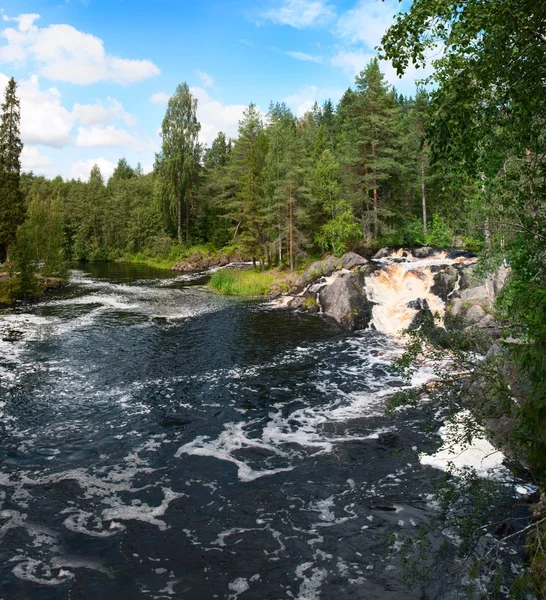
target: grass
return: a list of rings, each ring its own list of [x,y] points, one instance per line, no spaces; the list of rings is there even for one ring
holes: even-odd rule
[[[140,253],[135,255],[127,254],[123,255],[123,257],[119,259],[120,262],[124,262],[140,264],[146,265],[157,269],[170,270],[177,261],[169,258],[159,257],[150,257]]]
[[[294,277],[287,272],[276,269],[265,271],[260,271],[252,269],[227,268],[216,271],[212,276],[210,280],[209,285],[213,290],[223,295],[244,296],[264,296],[269,295],[277,291],[287,291],[291,286]]]

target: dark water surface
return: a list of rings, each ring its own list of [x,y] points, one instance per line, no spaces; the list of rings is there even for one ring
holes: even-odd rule
[[[0,597],[4,599],[123,599],[152,598],[270,600],[447,598],[454,582],[449,572],[410,592],[403,586],[399,555],[388,551],[393,534],[430,520],[432,511],[426,501],[441,473],[419,463],[418,453],[435,451],[439,436],[422,433],[423,415],[407,413],[391,420],[382,415],[384,396],[402,384],[385,370],[399,349],[388,339],[370,331],[348,336],[320,317],[272,309],[268,304],[221,297],[206,291],[203,278],[179,277],[136,266],[100,265],[73,272],[71,286],[38,304],[0,312]]]

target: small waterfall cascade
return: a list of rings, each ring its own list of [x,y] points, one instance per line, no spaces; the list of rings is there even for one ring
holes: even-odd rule
[[[409,252],[400,250],[396,254],[376,261],[383,266],[365,279],[365,289],[368,300],[374,304],[372,312],[372,325],[376,330],[391,336],[400,337],[402,331],[408,328],[420,309],[427,306],[433,314],[438,313],[442,322],[445,311],[445,302],[438,296],[431,291],[435,282],[435,273],[430,269],[434,266],[443,267],[450,265],[465,263],[472,264],[476,259],[460,257],[451,260],[445,252],[439,252],[430,257],[423,259],[413,257]]]

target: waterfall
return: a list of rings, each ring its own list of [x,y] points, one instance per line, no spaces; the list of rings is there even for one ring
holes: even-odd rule
[[[425,300],[433,314],[439,313],[441,325],[445,312],[445,302],[438,296],[430,291],[435,282],[431,266],[443,267],[455,264],[475,262],[475,259],[460,258],[450,259],[444,251],[424,259],[415,258],[408,251],[404,252],[405,258],[399,250],[396,254],[376,261],[384,266],[365,279],[365,290],[368,300],[375,304],[372,311],[372,320],[371,325],[378,331],[392,336],[399,337],[402,331],[408,328]]]

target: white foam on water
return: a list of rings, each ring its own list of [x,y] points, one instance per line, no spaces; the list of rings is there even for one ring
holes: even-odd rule
[[[162,531],[168,529],[167,523],[157,517],[163,517],[172,501],[186,496],[186,494],[175,492],[169,488],[163,487],[164,498],[160,505],[156,507],[151,507],[145,503],[141,503],[130,505],[126,505],[116,502],[116,506],[102,511],[102,518],[105,520],[136,520],[148,523],[156,526]]]
[[[300,586],[296,600],[318,600],[320,597],[320,589],[328,573],[325,568],[313,567],[314,563],[312,562],[306,562],[297,566],[295,572],[297,578],[304,579]]]
[[[13,573],[17,578],[41,585],[54,586],[64,584],[74,579],[74,574],[70,571],[63,569],[55,569],[59,572],[54,573],[50,566],[38,560],[30,558],[26,558],[12,569]]]
[[[462,411],[440,429],[438,434],[442,437],[443,443],[440,449],[432,455],[420,454],[419,459],[421,463],[444,471],[450,471],[455,474],[460,473],[466,468],[471,468],[479,475],[483,477],[501,480],[510,479],[510,471],[502,464],[505,458],[504,454],[495,448],[487,439],[483,430],[478,435],[474,435],[470,444],[465,438],[465,422],[472,418],[468,411]]]
[[[368,300],[375,304],[372,310],[372,323],[376,330],[394,337],[400,336],[411,324],[419,310],[411,308],[407,304],[420,299],[426,300],[432,313],[439,315],[441,325],[445,312],[445,304],[443,300],[431,292],[434,282],[434,274],[431,270],[431,266],[446,266],[456,264],[474,264],[478,259],[459,258],[453,259],[447,258],[447,253],[442,252],[425,259],[416,259],[410,256],[403,262],[393,262],[392,257],[374,261],[383,265],[380,269],[371,274],[365,281],[365,289]],[[398,257],[402,256],[399,250]]]
[[[65,528],[73,532],[81,533],[89,537],[104,538],[112,537],[125,530],[125,526],[121,524],[112,521],[108,528],[100,517],[91,513],[82,510],[74,509],[69,509],[62,512],[68,512],[74,510],[72,514],[63,521]]]
[[[241,594],[245,592],[250,589],[250,585],[247,579],[243,578],[244,577],[239,577],[229,583],[227,588],[231,591],[235,593],[228,596],[229,600],[235,600]]]

